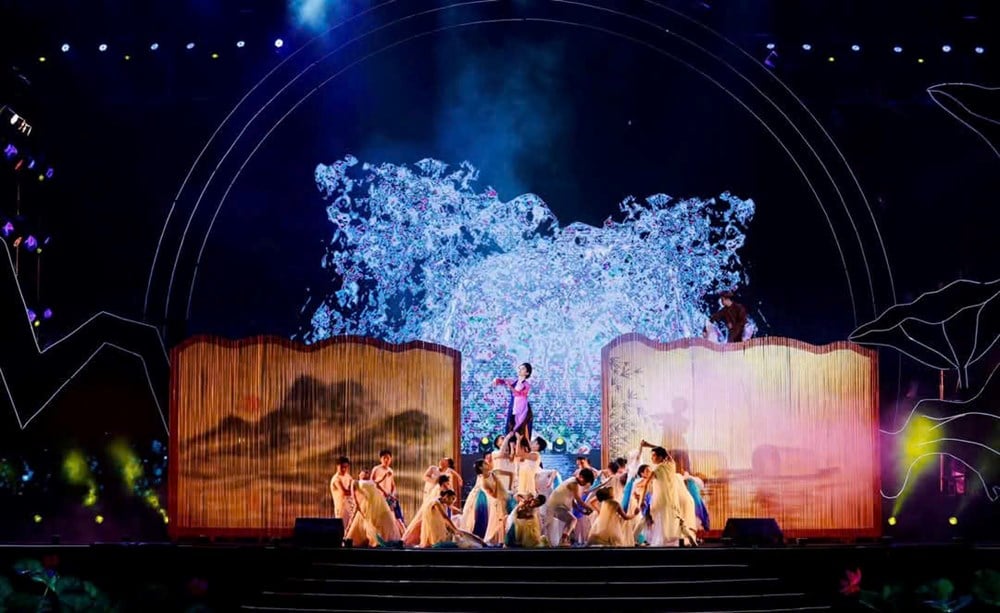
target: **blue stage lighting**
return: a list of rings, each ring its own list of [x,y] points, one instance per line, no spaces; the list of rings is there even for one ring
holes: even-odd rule
[[[975,53],[981,55],[985,53],[985,49],[981,46],[977,46],[974,50]]]
[[[861,49],[860,45],[856,44],[854,44],[851,46],[851,50],[855,52],[859,52]]]
[[[65,53],[69,51],[70,49],[70,45],[65,43],[61,46],[61,51]]]
[[[245,47],[245,41],[242,40],[238,40],[236,44],[237,48],[241,48]]]
[[[901,46],[894,46],[893,48],[893,52],[898,54],[901,53],[902,53],[903,49]]]
[[[157,51],[159,48],[159,44],[155,42],[150,45],[150,50],[153,51]]]
[[[101,52],[103,52],[107,51],[108,47],[108,45],[103,43],[98,46],[98,50]]]
[[[767,43],[766,48],[769,50],[774,50],[776,46],[775,43],[771,42],[773,43]]]
[[[812,45],[808,43],[806,43],[802,45],[802,49],[806,51],[811,51],[812,49]]]
[[[945,53],[950,53],[952,49],[952,47],[951,46],[946,44],[942,46],[941,50]]]
[[[279,48],[283,47],[284,43],[284,42],[281,38],[277,38],[274,42],[274,47]]]
[[[188,50],[192,50],[195,48],[195,44],[194,42],[191,42],[187,43],[185,48]]]

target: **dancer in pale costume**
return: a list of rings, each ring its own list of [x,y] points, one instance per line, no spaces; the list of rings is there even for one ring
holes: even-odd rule
[[[402,538],[404,546],[417,546],[421,541],[423,528],[422,525],[425,515],[425,511],[430,507],[438,504],[442,492],[449,490],[448,485],[450,478],[448,475],[439,475],[436,483],[425,496],[424,501],[412,520],[403,533]],[[451,515],[449,511],[449,520]]]
[[[509,525],[506,542],[508,546],[529,548],[546,546],[547,540],[543,537],[539,511],[546,502],[546,497],[542,495],[528,495],[520,501],[508,521]]]
[[[429,505],[423,508],[420,515],[420,523],[419,546],[423,548],[441,547],[482,548],[484,545],[483,541],[474,535],[463,531],[458,528],[449,516],[449,511],[456,502],[457,497],[454,491],[447,489],[440,492],[439,498]]]
[[[481,538],[485,537],[489,522],[489,515],[490,507],[489,500],[491,495],[487,490],[487,480],[495,493],[495,486],[492,482],[493,478],[490,473],[490,469],[487,460],[481,459],[475,461],[474,466],[476,481],[467,498],[463,508],[461,528],[466,531],[472,533]]]
[[[509,491],[514,491],[517,485],[516,478],[517,467],[514,457],[514,452],[511,445],[511,440],[514,436],[513,431],[505,436],[498,436],[494,444],[497,449],[490,457],[491,463],[491,468],[501,479],[506,490]]]
[[[424,483],[424,502],[426,502],[430,492],[438,482],[438,478],[443,475],[449,476],[448,489],[455,491],[457,496],[463,486],[463,482],[460,475],[454,468],[454,460],[448,457],[444,457],[439,460],[438,464],[430,466],[425,472],[423,477]]]
[[[537,494],[536,476],[540,468],[540,444],[536,441],[532,442],[517,432],[515,459],[517,467],[517,481],[516,496],[519,501]]]
[[[635,542],[626,533],[629,523],[637,514],[625,512],[620,504],[613,497],[612,488],[600,488],[596,494],[596,501],[599,505],[597,517],[592,523],[586,544],[593,546],[620,547],[631,546]]]
[[[400,541],[401,533],[398,523],[383,494],[371,479],[369,471],[360,471],[359,478],[355,483],[353,493],[356,511],[346,534],[346,538],[351,540],[355,546],[368,546],[375,547],[379,545],[379,540],[386,542]]]
[[[400,533],[405,529],[405,521],[403,516],[401,507],[399,503],[393,470],[391,469],[392,457],[391,451],[387,449],[380,450],[380,464],[375,466],[371,472],[371,477],[377,487],[382,493],[387,503],[393,511],[399,525]]]
[[[697,545],[697,539],[693,532],[693,528],[696,524],[693,501],[676,469],[675,462],[663,447],[655,446],[643,440],[640,448],[650,447],[653,466],[647,488],[651,494],[649,513],[652,525],[648,527],[648,541],[650,546],[677,546],[682,538],[693,545]]]
[[[586,506],[582,497],[584,490],[594,482],[594,473],[589,469],[582,469],[574,478],[566,480],[555,489],[545,506],[546,533],[551,544],[569,545],[570,536],[573,532],[577,522],[573,512],[575,508],[580,508],[583,514],[589,515],[593,510]]]
[[[353,493],[354,481],[350,474],[350,460],[345,456],[339,456],[338,461],[338,469],[330,482],[330,489],[334,504],[334,518],[341,519],[345,529],[349,527],[355,511]]]
[[[528,380],[532,373],[532,366],[528,363],[521,363],[517,370],[518,378],[513,380],[498,378],[494,380],[494,385],[503,385],[511,390],[511,399],[508,410],[506,425],[506,432],[518,432],[525,438],[530,438],[532,434],[533,420],[533,415],[528,398],[531,386]]]

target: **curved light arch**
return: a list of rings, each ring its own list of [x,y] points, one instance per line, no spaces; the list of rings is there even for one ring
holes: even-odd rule
[[[802,141],[822,168],[828,181],[839,197],[857,238],[862,251],[861,258],[865,266],[874,307],[875,295],[871,269],[858,228],[857,224],[846,203],[843,193],[835,179],[824,161],[823,154],[819,153],[793,119],[787,115],[784,109],[761,90],[754,81],[743,74],[740,70],[718,55],[708,50],[697,43],[666,28],[662,28],[650,20],[617,11],[609,11],[623,17],[652,27],[662,34],[665,33],[697,49],[735,73],[771,105],[798,135]],[[684,20],[708,32],[712,35],[735,49],[763,70],[782,86],[787,93],[802,107],[823,133],[837,152],[854,181],[866,205],[867,201],[854,173],[844,158],[843,154],[823,127],[797,96],[777,76],[763,68],[756,59],[737,45],[717,32],[686,15],[656,2],[646,0],[647,4],[669,12]],[[821,207],[835,240],[848,283],[855,320],[857,320],[856,302],[852,285],[850,269],[847,265],[847,259],[841,246],[833,222],[823,206],[822,199],[801,165],[788,148],[771,128],[755,113],[751,112],[779,142],[793,161],[807,183]],[[195,161],[195,165],[199,164],[211,143],[236,113],[239,107],[243,105],[254,91],[261,87],[265,80],[271,78],[280,67],[292,59],[291,55],[274,68],[251,89],[230,112],[213,134],[211,139]],[[404,20],[413,18],[419,14],[438,12],[469,5],[491,5],[496,4],[496,0],[475,0],[477,1],[455,3],[399,17],[372,30],[368,34],[378,31]],[[183,190],[195,170],[193,165],[171,207],[157,246],[157,253],[150,271],[146,294],[147,304],[153,283],[153,278],[156,273],[157,259],[168,224],[179,201]],[[196,257],[191,278],[190,290],[184,314],[189,317],[194,286],[208,236],[213,228],[219,211],[218,207],[210,220],[204,239]],[[190,227],[198,206],[197,204],[191,214],[185,228],[171,274],[171,278],[164,307],[164,319],[169,315],[172,290],[177,269],[183,250],[183,244],[186,239],[187,231]],[[303,51],[318,40],[349,22],[380,9],[393,3],[389,1],[381,3],[343,21],[307,42],[304,46],[296,50],[295,55]],[[631,39],[636,42],[653,49],[662,55],[666,55],[678,59],[677,57],[646,41],[602,28],[595,28],[617,36]],[[559,4],[608,11],[608,9],[576,1],[564,0],[550,0],[554,4]],[[260,109],[243,128],[227,151],[226,155],[236,147],[239,141],[252,123],[260,114]],[[542,21],[557,22],[566,20],[549,20],[533,17],[517,17],[505,21]],[[225,155],[215,166],[208,179],[209,184],[214,179],[225,159]],[[297,79],[328,56],[335,52],[328,53],[319,60],[311,62],[309,66],[294,78]],[[884,245],[881,241],[881,235],[876,224],[870,208],[868,207],[876,231],[885,256]],[[275,98],[287,89],[290,83],[286,83],[266,104],[271,104]],[[886,266],[889,273],[890,287],[894,297],[895,291],[892,281],[891,270],[886,256]],[[235,182],[235,179],[228,184],[222,199],[224,201]],[[248,158],[253,156],[262,144],[258,142]],[[338,47],[341,49],[359,38],[359,36]],[[207,184],[199,197],[199,204],[208,188]],[[237,176],[247,164],[243,163],[237,172]],[[581,27],[594,27],[587,24],[577,24]],[[739,103],[749,110],[746,104],[737,99]],[[287,112],[279,121],[287,117]],[[786,129],[783,123],[781,129]],[[713,83],[719,84],[713,79]],[[732,96],[732,92],[726,91]],[[699,70],[702,75],[706,74]]]
[[[686,21],[708,32],[724,42],[757,65],[790,95],[813,121],[833,148],[851,177],[869,215],[872,225],[875,230],[886,267],[890,288],[891,296],[893,303],[897,300],[893,276],[886,246],[868,199],[856,175],[842,151],[827,130],[797,94],[781,79],[771,71],[766,69],[757,59],[737,44],[711,28],[683,13],[654,0],[642,0],[647,4],[669,12]]]

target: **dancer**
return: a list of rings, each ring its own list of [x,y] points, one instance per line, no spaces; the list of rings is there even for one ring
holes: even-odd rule
[[[355,483],[352,494],[355,502],[356,511],[345,536],[357,547],[366,546],[375,547],[379,545],[379,541],[387,542],[400,541],[401,533],[397,521],[385,498],[374,482],[370,478],[370,472],[362,470],[359,474],[359,479]]]
[[[648,541],[651,546],[677,546],[682,538],[687,540],[691,545],[697,545],[697,539],[691,532],[690,526],[694,526],[694,505],[676,470],[676,463],[663,447],[654,445],[643,440],[640,448],[650,447],[653,466],[646,488],[650,494],[649,512]],[[685,497],[691,509],[682,509],[681,504],[682,497]]]
[[[525,497],[517,506],[512,516],[506,544],[515,547],[540,547],[545,545],[546,539],[542,536],[541,522],[539,516],[539,509],[546,503],[546,497],[542,495]]]
[[[425,548],[440,546],[445,543],[454,542],[454,537],[459,531],[448,515],[448,510],[455,502],[456,496],[454,491],[447,489],[439,492],[439,496],[429,504],[422,509],[415,523],[419,523],[419,534],[418,541],[420,547]]]
[[[438,503],[442,492],[448,490],[449,475],[440,475],[435,484],[426,495],[423,503],[416,513],[410,523],[405,529],[402,535],[402,539],[404,546],[416,546],[421,542],[422,534],[422,523],[425,516],[426,509]]]
[[[568,546],[570,537],[573,532],[577,522],[573,512],[575,508],[580,508],[583,514],[589,515],[593,510],[585,505],[582,494],[587,487],[594,483],[594,473],[589,469],[582,469],[574,478],[566,480],[555,489],[545,506],[545,512],[549,538],[550,543]]]
[[[400,532],[404,531],[406,526],[401,507],[399,503],[393,470],[391,468],[393,457],[390,449],[384,449],[379,452],[380,464],[375,466],[371,472],[371,476],[377,488],[381,491],[398,522]]]
[[[337,473],[331,478],[330,489],[334,504],[334,513],[333,517],[341,519],[345,530],[349,527],[355,511],[353,493],[354,481],[350,474],[350,460],[345,456],[340,456],[337,461],[338,467]]]
[[[514,460],[514,454],[510,442],[514,435],[513,430],[505,436],[498,436],[494,443],[497,450],[491,455],[492,470],[504,479],[504,487],[509,491],[514,490],[516,484],[515,480],[516,476],[517,466]]]
[[[619,502],[614,499],[611,488],[602,488],[597,491],[596,500],[599,505],[598,517],[592,524],[587,541],[588,545],[597,546],[617,547],[630,546],[635,541],[627,536],[627,530],[630,521],[636,517],[637,513],[626,513]]]
[[[516,496],[519,501],[537,495],[536,476],[540,468],[540,454],[538,450],[537,442],[531,442],[517,433],[516,455],[517,465],[517,483]]]
[[[627,483],[624,493],[623,511],[636,513],[628,524],[625,535],[630,545],[648,545],[648,530],[647,519],[650,495],[646,492],[648,481],[651,475],[651,471],[648,465],[643,464],[639,466],[633,479]]]
[[[511,389],[511,396],[506,423],[506,432],[518,432],[526,438],[531,438],[533,422],[533,415],[528,397],[531,387],[528,381],[532,373],[532,366],[526,362],[519,365],[517,371],[518,377],[514,380],[498,378],[494,380],[494,385],[503,385]]]
[[[463,508],[461,528],[466,531],[470,532],[481,538],[485,537],[489,519],[489,495],[486,489],[485,481],[490,478],[488,465],[486,460],[480,459],[475,461],[474,466],[476,481],[470,492]]]
[[[710,318],[710,322],[723,322],[728,330],[726,343],[742,342],[748,317],[747,310],[742,304],[738,303],[733,300],[733,293],[729,291],[725,291],[720,294],[720,298],[723,308],[713,314]]]
[[[449,457],[444,457],[439,460],[438,464],[430,466],[425,472],[423,477],[424,481],[424,502],[427,502],[429,496],[431,491],[438,483],[438,478],[443,475],[448,476],[448,485],[446,489],[450,489],[456,492],[460,492],[463,485],[461,477],[454,468],[454,460]]]

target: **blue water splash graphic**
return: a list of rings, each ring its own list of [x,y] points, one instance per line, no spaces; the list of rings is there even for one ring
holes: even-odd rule
[[[701,335],[706,328],[710,294],[746,284],[739,255],[755,204],[724,192],[718,198],[676,200],[660,193],[641,200],[629,197],[619,204],[619,213],[599,227],[574,222],[563,227],[543,199],[528,193],[503,202],[494,188],[476,191],[478,170],[466,161],[456,167],[428,158],[413,165],[363,164],[350,155],[330,165],[317,165],[316,183],[326,201],[332,236],[321,264],[329,273],[331,286],[320,294],[302,338],[309,344],[341,333],[371,336],[397,343],[418,339],[447,345],[462,351],[462,420],[464,452],[474,451],[479,437],[500,434],[507,403],[506,391],[491,386],[494,377],[512,375],[514,364],[528,360],[534,367],[532,401],[536,431],[551,439],[562,435],[571,450],[600,444],[600,353],[603,346],[622,333],[637,332],[662,341]]]

